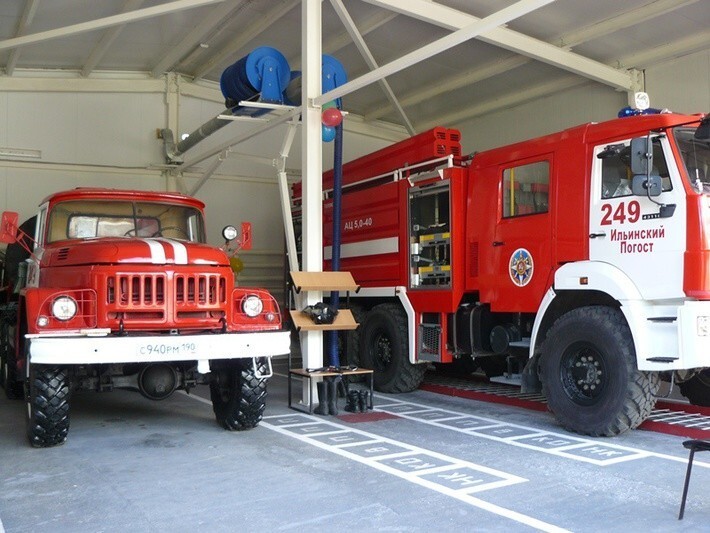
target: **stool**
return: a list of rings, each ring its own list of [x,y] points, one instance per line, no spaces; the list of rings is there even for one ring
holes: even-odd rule
[[[702,440],[688,440],[683,442],[683,446],[690,451],[687,470],[685,480],[680,510],[678,519],[680,520],[683,518],[689,483],[695,451],[710,451],[710,441]]]

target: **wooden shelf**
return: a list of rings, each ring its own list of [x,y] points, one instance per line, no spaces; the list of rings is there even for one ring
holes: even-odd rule
[[[296,293],[303,291],[350,291],[357,292],[360,288],[354,280],[351,273],[343,271],[329,272],[311,272],[291,271],[290,274]]]
[[[350,309],[340,309],[333,323],[329,324],[316,324],[309,316],[298,310],[290,310],[292,320],[297,330],[311,331],[322,330],[320,331],[335,330],[349,330],[356,329],[358,326]]]

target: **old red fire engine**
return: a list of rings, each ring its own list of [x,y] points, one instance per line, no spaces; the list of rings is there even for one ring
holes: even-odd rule
[[[271,373],[270,357],[289,352],[289,332],[282,330],[278,304],[268,292],[258,289],[236,287],[226,252],[206,244],[202,202],[181,194],[89,188],[82,188],[50,195],[41,205],[36,219],[18,231],[16,213],[3,214],[0,241],[9,243],[5,259],[5,286],[0,295],[0,354],[2,358],[2,383],[8,396],[27,399],[27,433],[32,446],[43,447],[64,443],[69,429],[69,401],[75,390],[107,391],[116,388],[135,389],[153,401],[165,398],[178,389],[188,390],[200,383],[209,383],[217,423],[232,431],[256,427],[265,409],[266,380]],[[225,240],[235,239],[238,231],[232,225],[224,229]],[[29,258],[24,260],[21,243],[25,244]],[[242,234],[243,245],[250,236]]]

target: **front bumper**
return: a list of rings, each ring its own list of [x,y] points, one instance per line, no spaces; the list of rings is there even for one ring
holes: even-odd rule
[[[202,368],[208,360],[265,357],[287,354],[290,350],[290,332],[285,330],[244,333],[228,333],[189,335],[103,336],[91,336],[87,335],[65,336],[27,335],[29,347],[29,358],[31,363],[56,365],[69,364],[88,364],[135,363],[181,361],[199,361]]]

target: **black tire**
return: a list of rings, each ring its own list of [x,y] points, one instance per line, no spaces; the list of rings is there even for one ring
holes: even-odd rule
[[[374,387],[379,391],[389,393],[409,392],[418,388],[422,381],[426,370],[426,365],[410,363],[408,353],[407,318],[402,308],[395,304],[380,304],[369,311],[363,324],[360,341],[360,362],[364,368],[374,369]]]
[[[265,408],[265,401],[267,393],[266,380],[257,378],[250,360],[244,361],[226,361],[223,367],[218,367],[214,373],[214,378],[210,384],[210,390],[214,413],[218,424],[229,431],[239,431],[251,429],[257,426],[262,419]],[[258,361],[259,371],[263,373],[267,370],[266,363]]]
[[[703,406],[710,406],[710,370],[706,369],[698,373],[689,380],[679,384],[680,392],[692,405]]]
[[[68,434],[70,422],[69,414],[70,386],[68,374],[65,368],[43,365],[31,365],[27,398],[27,434],[30,444],[34,447],[43,448],[63,444],[66,440]]]
[[[355,320],[359,325],[356,329],[347,331],[346,342],[346,361],[347,365],[360,366],[360,339],[363,328],[363,323],[367,315],[366,311],[361,306],[354,305],[350,308]]]
[[[635,351],[630,330],[621,311],[610,307],[593,306],[575,309],[559,318],[551,328],[543,346],[540,361],[540,375],[548,406],[562,426],[571,431],[590,436],[614,436],[640,425],[647,417],[655,404],[660,381],[658,373],[637,371]]]

